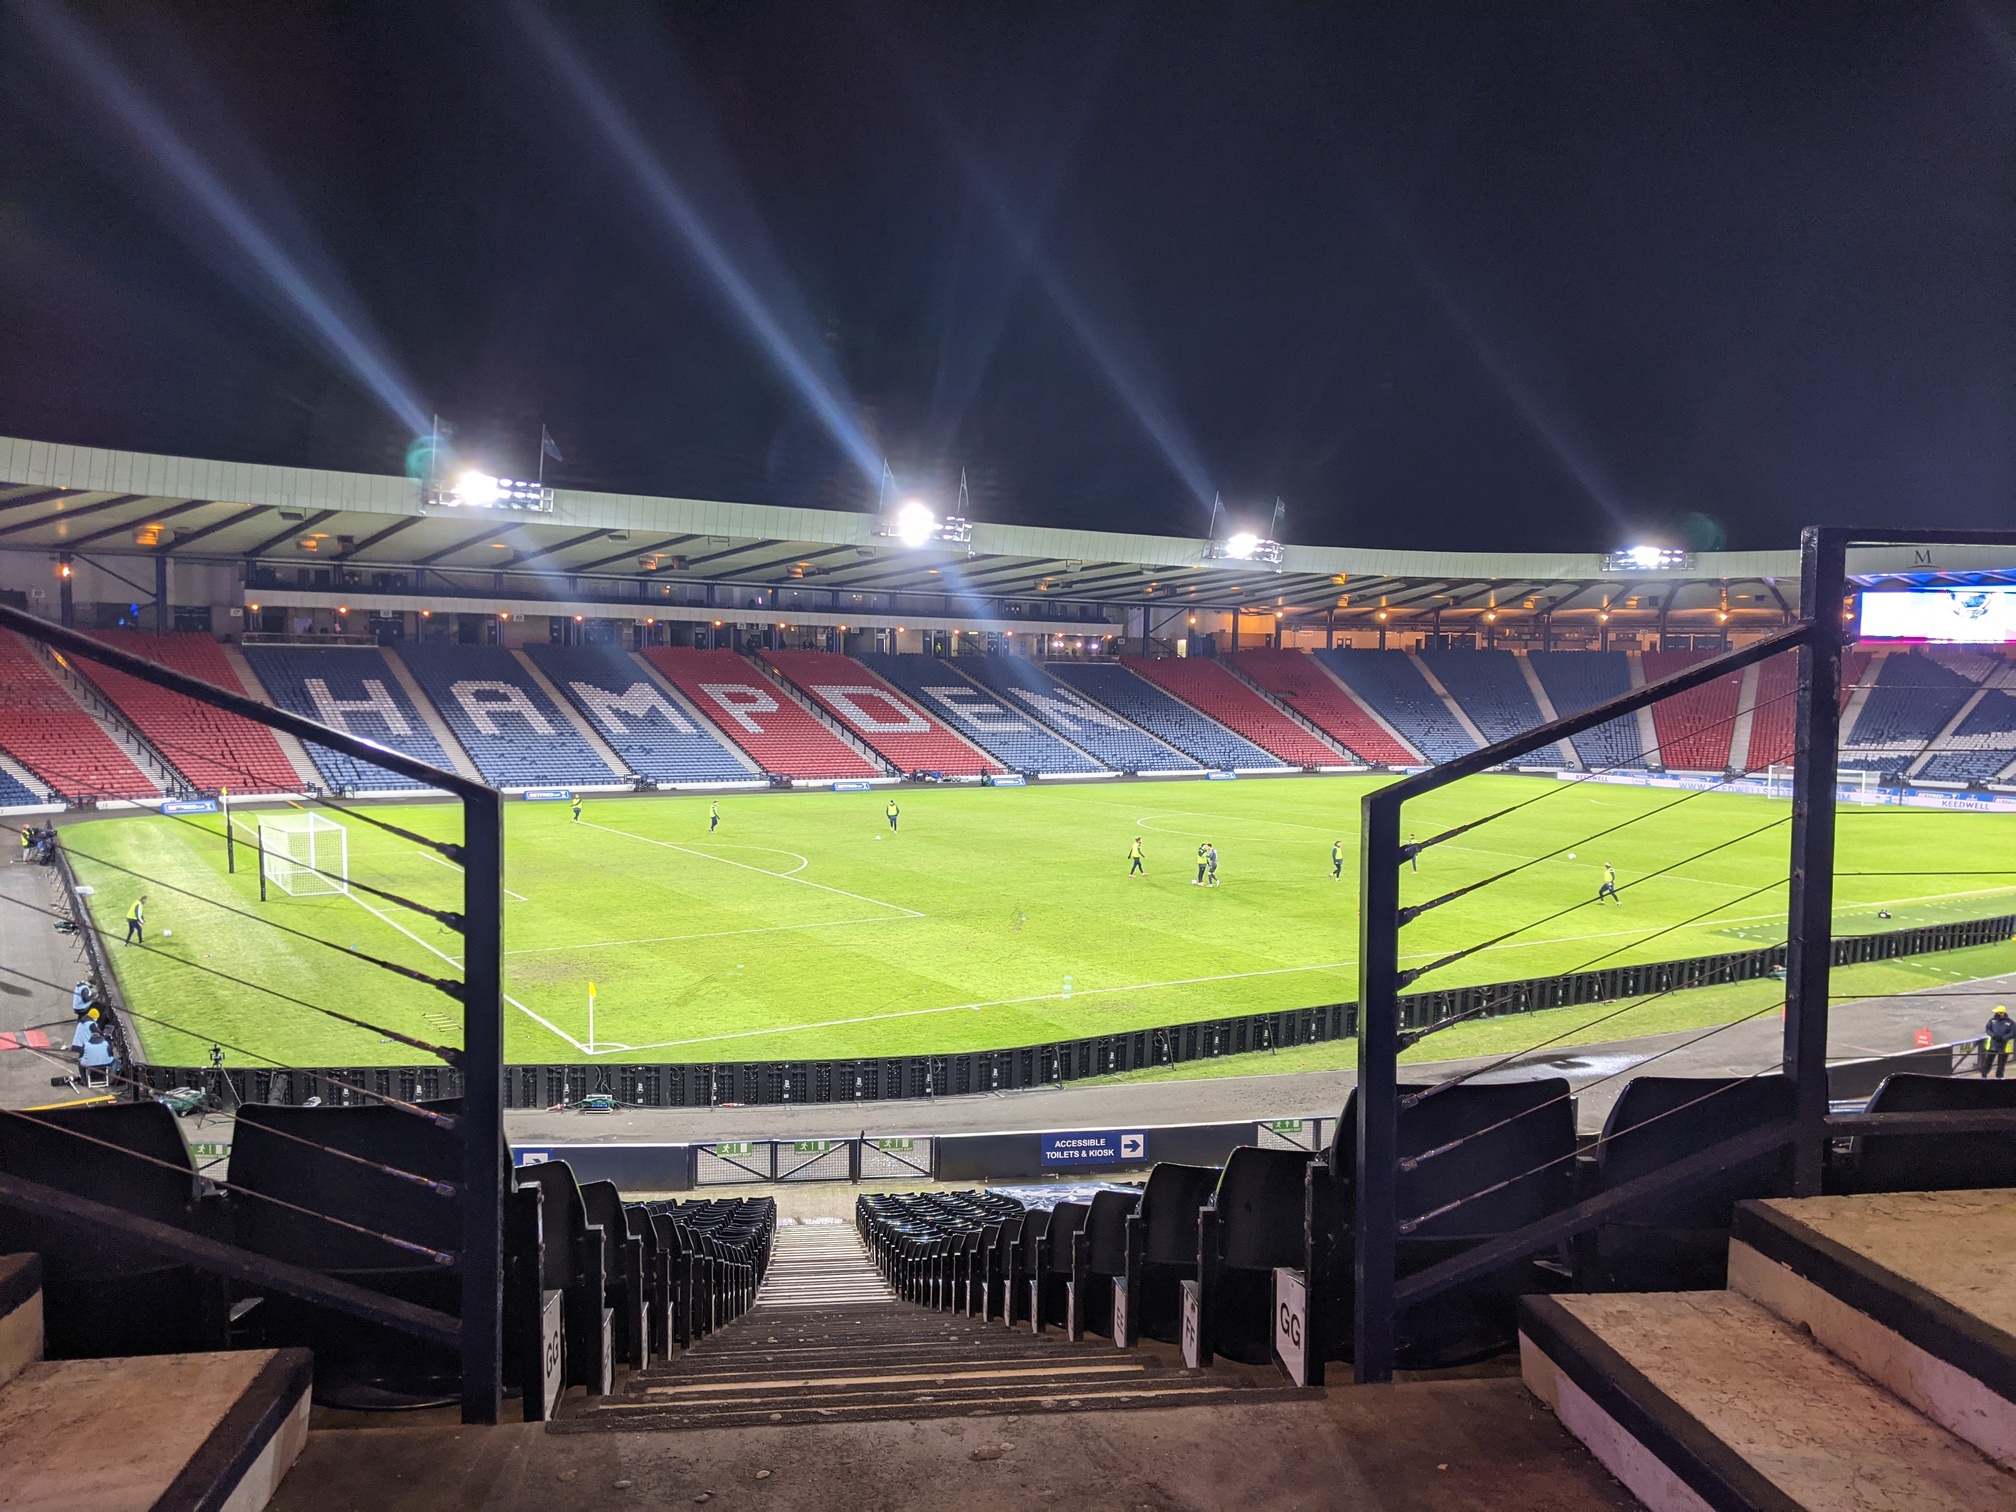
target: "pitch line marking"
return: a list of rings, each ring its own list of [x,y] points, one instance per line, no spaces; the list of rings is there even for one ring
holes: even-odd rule
[[[391,917],[352,894],[346,892],[345,896],[388,925],[452,966],[463,970],[463,961],[444,952]],[[593,1053],[588,1046],[505,992],[504,1001],[552,1032],[579,1052],[585,1054]],[[611,1046],[611,1050],[631,1048]]]
[[[799,877],[794,874],[774,872],[742,862],[696,850],[691,847],[619,830],[590,821],[582,821],[583,826],[727,865],[751,871],[775,879],[790,881],[870,905],[885,908],[913,918],[929,917],[917,910]]]

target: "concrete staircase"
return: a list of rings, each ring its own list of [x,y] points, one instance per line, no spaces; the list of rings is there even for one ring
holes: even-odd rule
[[[778,1426],[1168,1406],[1203,1406],[1302,1398],[1317,1394],[1282,1386],[1272,1372],[1250,1379],[1233,1371],[1187,1372],[1172,1360],[1094,1343],[1076,1345],[902,1302],[877,1272],[851,1224],[780,1225],[768,1274],[751,1311],[667,1365],[633,1373],[619,1391],[552,1425],[555,1432]]]
[[[1738,1208],[1725,1292],[1531,1297],[1521,1303],[1523,1378],[1560,1419],[1653,1512],[1748,1509],[1868,1512],[1891,1508],[1946,1512],[2016,1509],[2016,1191],[1996,1190],[1748,1202]]]
[[[296,1349],[148,1356],[124,1359],[44,1360],[39,1259],[33,1255],[0,1256],[0,1505],[12,1512],[256,1512],[265,1506],[307,1439],[312,1360],[308,1350]]]

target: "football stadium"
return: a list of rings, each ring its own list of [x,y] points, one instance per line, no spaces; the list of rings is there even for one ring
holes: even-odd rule
[[[2016,429],[2008,409],[2014,24],[1996,7],[1199,7],[87,7],[18,0],[0,27],[0,816],[14,835],[0,864],[0,1507],[28,1512],[531,1512],[549,1507],[1400,1512],[2016,1512]]]

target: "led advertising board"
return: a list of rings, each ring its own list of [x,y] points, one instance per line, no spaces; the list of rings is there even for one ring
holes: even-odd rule
[[[1888,592],[1867,592],[1861,596],[1861,639],[1930,643],[2016,643],[2016,587],[1965,587]]]

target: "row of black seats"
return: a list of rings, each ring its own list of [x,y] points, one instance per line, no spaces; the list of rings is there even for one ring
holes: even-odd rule
[[[1158,1164],[1141,1192],[1107,1191],[1042,1212],[988,1209],[989,1195],[861,1200],[857,1219],[884,1272],[910,1300],[1018,1325],[1103,1333],[1122,1343],[1181,1340],[1185,1282],[1195,1286],[1198,1358],[1266,1362],[1273,1345],[1275,1269],[1300,1270],[1308,1281],[1310,1343],[1325,1359],[1349,1359],[1354,1293],[1356,1093],[1344,1108],[1337,1145],[1313,1159],[1306,1151],[1238,1148],[1222,1169]],[[1743,1132],[1791,1118],[1794,1088],[1780,1075],[1738,1079],[1638,1077],[1626,1085],[1593,1143],[1577,1139],[1573,1093],[1564,1079],[1401,1089],[1423,1095],[1399,1117],[1398,1272],[1404,1278]],[[1431,1369],[1479,1359],[1511,1347],[1518,1295],[1562,1289],[1609,1291],[1716,1289],[1724,1286],[1729,1228],[1737,1201],[1790,1194],[1789,1151],[1781,1148],[1621,1211],[1568,1243],[1414,1307],[1397,1322],[1400,1366]],[[1828,1191],[1942,1190],[2007,1185],[2016,1169],[2016,1134],[1862,1135],[1829,1151]],[[1914,1112],[2016,1107],[2016,1083],[1896,1074],[1876,1091],[1869,1112]]]
[[[461,1139],[453,1127],[388,1106],[313,1108],[246,1106],[237,1115],[225,1192],[200,1178],[173,1114],[157,1102],[51,1109],[0,1117],[0,1171],[452,1316],[461,1314]],[[748,1305],[769,1258],[774,1203],[625,1204],[611,1183],[576,1184],[570,1170],[525,1167],[506,1202],[506,1382],[524,1389],[550,1379],[545,1330],[549,1308],[558,1307],[568,1342],[559,1365],[568,1384],[603,1387],[615,1363],[639,1364],[719,1325]],[[315,1349],[318,1398],[356,1406],[399,1406],[456,1397],[460,1363],[454,1352],[395,1330],[174,1262],[92,1227],[0,1204],[0,1252],[34,1251],[43,1255],[48,1353],[69,1358],[296,1345]],[[427,1108],[452,1120],[460,1105],[448,1100]],[[542,1392],[527,1390],[528,1415],[543,1410]],[[433,1251],[441,1261],[381,1236]]]
[[[625,1203],[612,1181],[578,1182],[564,1161],[520,1166],[506,1215],[507,1259],[515,1285],[507,1281],[507,1333],[528,1339],[544,1332],[531,1309],[560,1308],[561,1386],[583,1386],[591,1396],[609,1391],[617,1364],[640,1369],[714,1331],[749,1308],[768,1266],[775,1229],[775,1201],[769,1198],[716,1201]]]

